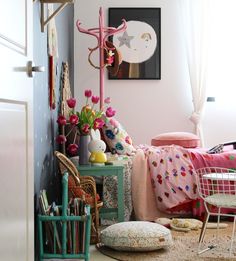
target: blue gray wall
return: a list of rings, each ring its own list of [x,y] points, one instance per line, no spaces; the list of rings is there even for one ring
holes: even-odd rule
[[[68,5],[55,17],[58,37],[58,41],[59,57],[56,61],[57,66],[56,85],[56,110],[50,110],[49,105],[48,66],[47,37],[47,27],[45,27],[45,32],[41,33],[40,20],[40,2],[38,1],[34,3],[34,53],[33,57],[35,65],[41,65],[45,66],[45,72],[35,74],[34,79],[34,140],[35,178],[35,200],[36,212],[38,207],[38,194],[41,189],[46,189],[48,195],[49,201],[60,201],[60,177],[57,172],[54,156],[54,150],[58,149],[55,139],[58,133],[57,124],[56,122],[59,108],[60,83],[62,62],[68,61],[70,70],[70,79],[71,87],[73,87],[73,55],[74,57],[73,46],[74,39],[73,35],[74,27],[73,21],[74,13],[74,5]],[[57,5],[54,5],[54,10],[56,9]],[[45,6],[45,13],[46,11],[46,4]]]

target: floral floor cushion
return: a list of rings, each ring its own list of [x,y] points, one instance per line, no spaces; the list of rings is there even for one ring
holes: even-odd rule
[[[112,225],[108,227],[101,231],[101,243],[107,246],[116,250],[123,251],[151,251],[169,246],[173,244],[171,233],[169,229],[159,224],[145,221],[134,221],[130,222],[123,222]]]

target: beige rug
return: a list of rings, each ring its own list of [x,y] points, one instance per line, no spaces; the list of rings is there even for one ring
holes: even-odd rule
[[[97,248],[101,253],[105,255],[113,258],[117,260],[126,261],[152,261],[156,260],[161,261],[200,261],[213,261],[220,260],[224,261],[229,260],[236,260],[236,239],[234,244],[233,253],[230,259],[229,256],[229,250],[231,238],[232,228],[232,223],[229,223],[228,227],[224,229],[220,229],[220,240],[221,244],[215,248],[204,253],[199,256],[197,253],[198,241],[200,230],[196,231],[184,232],[180,232],[172,231],[172,236],[174,241],[174,245],[167,249],[162,249],[157,251],[147,252],[120,252],[104,246],[97,244]],[[207,229],[205,238],[205,242],[206,246],[211,245],[212,243],[212,239],[216,238],[216,229]]]

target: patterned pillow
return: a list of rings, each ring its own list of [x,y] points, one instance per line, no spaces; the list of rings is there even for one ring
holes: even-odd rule
[[[123,222],[112,225],[108,227],[101,231],[101,243],[111,248],[121,251],[151,251],[169,246],[173,243],[171,234],[169,229],[159,224],[151,222],[143,221],[134,221],[130,222]]]
[[[107,118],[107,117],[103,120],[105,121],[105,125],[104,125],[102,130],[104,138],[105,141],[107,145],[112,153],[116,153],[120,155],[131,155],[135,150],[135,149],[132,144],[132,140],[131,138],[123,127],[116,119],[112,118]]]

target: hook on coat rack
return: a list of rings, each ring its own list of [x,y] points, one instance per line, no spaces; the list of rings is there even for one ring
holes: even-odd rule
[[[99,64],[100,64],[99,68],[100,74],[100,89],[99,87],[100,93],[100,109],[103,109],[104,103],[104,52],[104,48],[112,50],[112,48],[107,47],[106,42],[108,38],[109,37],[115,34],[120,33],[126,30],[127,25],[125,19],[122,19],[122,23],[120,27],[119,28],[109,27],[105,27],[104,24],[104,15],[102,7],[100,7],[99,12],[99,27],[97,28],[84,29],[81,25],[81,24],[80,20],[77,20],[76,25],[79,32],[87,34],[93,36],[97,39],[97,46],[94,48],[89,48],[89,51],[94,50],[99,48],[99,54],[100,60]]]

